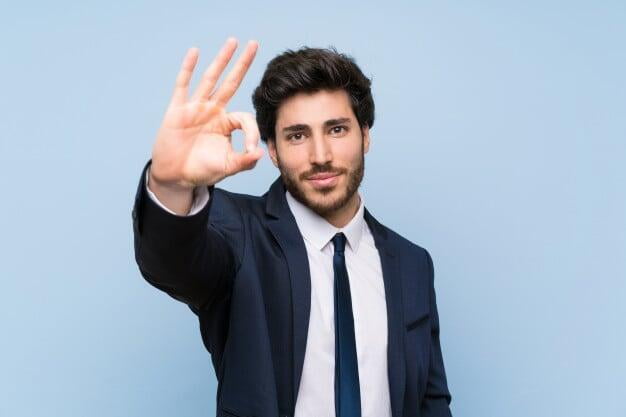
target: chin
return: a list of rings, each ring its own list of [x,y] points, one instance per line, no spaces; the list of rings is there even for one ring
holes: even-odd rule
[[[318,189],[307,187],[309,190],[304,190],[300,188],[296,197],[296,193],[290,191],[295,198],[315,212],[320,215],[323,216],[330,214],[340,209],[347,204],[351,196],[347,196],[347,191],[345,186],[335,185],[337,186],[322,189]]]

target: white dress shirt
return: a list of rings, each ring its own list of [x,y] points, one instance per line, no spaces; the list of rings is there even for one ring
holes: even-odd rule
[[[380,259],[373,237],[364,218],[364,201],[359,192],[360,205],[356,214],[344,228],[337,228],[297,200],[287,191],[285,197],[304,240],[309,264],[311,280],[311,306],[304,362],[294,417],[335,417],[334,391],[335,358],[333,245],[331,240],[336,233],[343,232],[347,239],[345,258],[351,294],[355,331],[360,388],[362,417],[391,417],[389,393],[387,356],[387,322],[385,290]],[[193,215],[202,209],[209,199],[207,187],[198,187],[189,215]],[[148,172],[146,180],[148,194],[161,207],[170,213],[175,214],[162,204],[148,187]]]

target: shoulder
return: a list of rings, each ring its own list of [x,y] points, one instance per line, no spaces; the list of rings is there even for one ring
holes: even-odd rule
[[[372,233],[375,233],[382,236],[386,239],[389,248],[393,254],[403,259],[407,257],[417,258],[424,261],[430,256],[426,248],[412,241],[398,232],[380,222],[367,211],[366,212],[365,217],[370,220],[367,223]]]
[[[264,208],[264,196],[258,196],[247,194],[234,192],[226,190],[220,187],[214,187],[211,192],[211,199],[213,199],[211,209],[211,213],[213,217],[231,216],[235,215],[241,217],[243,212],[262,212]]]
[[[217,186],[209,187],[210,192],[208,217],[209,225],[220,234],[231,248],[236,257],[239,266],[243,261],[245,252],[246,238],[249,234],[250,217],[261,217],[264,210],[263,197],[229,191]]]
[[[393,241],[395,246],[400,249],[402,254],[416,257],[422,261],[427,261],[427,259],[430,255],[427,249],[419,244],[412,241],[407,238],[394,230],[386,226],[383,226],[386,230],[389,235],[389,238]]]
[[[384,237],[387,250],[397,259],[402,270],[410,273],[409,275],[413,277],[418,281],[425,283],[430,282],[434,279],[434,271],[432,258],[428,250],[423,246],[414,242],[391,228],[379,222],[370,215],[371,221],[369,223],[370,229],[375,228],[372,231]]]

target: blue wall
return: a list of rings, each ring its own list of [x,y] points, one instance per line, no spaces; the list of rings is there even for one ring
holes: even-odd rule
[[[147,1],[87,4],[67,2],[18,3],[3,7],[0,26],[2,92],[0,96],[1,283],[0,302],[0,416],[211,416],[214,412],[215,378],[194,317],[187,307],[150,287],[141,277],[133,259],[130,211],[139,174],[148,157],[182,57],[189,46],[200,46],[202,70],[228,34],[261,41],[257,59],[229,109],[252,111],[250,95],[269,59],[286,48],[333,45],[352,55],[372,79],[377,111],[363,189],[369,210],[386,224],[429,250],[434,257],[445,363],[456,417],[626,416],[626,306],[626,47],[626,5],[622,2],[495,2],[389,2],[372,6],[360,2],[256,3],[167,2]],[[254,170],[223,181],[223,188],[261,195],[278,173],[266,156]]]

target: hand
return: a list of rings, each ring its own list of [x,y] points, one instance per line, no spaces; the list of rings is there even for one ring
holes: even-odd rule
[[[260,135],[254,116],[249,113],[237,112],[227,113],[225,107],[236,91],[255,56],[258,46],[257,41],[250,41],[232,69],[218,88],[214,90],[217,81],[232,57],[237,46],[237,39],[229,38],[207,69],[192,97],[188,98],[189,83],[198,60],[199,50],[195,48],[189,48],[177,77],[174,91],[157,136],[153,149],[150,173],[150,185],[162,191],[167,188],[170,193],[176,191],[189,193],[194,187],[214,184],[226,177],[241,171],[252,169],[263,155],[263,151],[258,145]],[[231,133],[236,129],[243,129],[245,140],[245,152],[234,151],[231,140]]]

